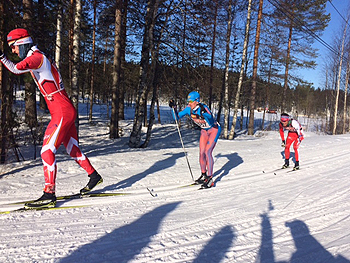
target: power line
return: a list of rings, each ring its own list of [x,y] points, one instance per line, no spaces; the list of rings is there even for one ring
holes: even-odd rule
[[[339,15],[345,22],[350,28],[349,22],[348,24],[348,19],[345,19],[342,15],[334,5],[331,0],[328,0],[328,1]]]
[[[297,25],[305,32],[307,33],[316,40],[329,50],[338,56],[340,55],[339,52],[330,45],[320,37],[313,32],[307,25],[297,17],[289,10],[287,9],[283,6],[276,0],[268,0],[273,6],[279,10],[290,19]]]

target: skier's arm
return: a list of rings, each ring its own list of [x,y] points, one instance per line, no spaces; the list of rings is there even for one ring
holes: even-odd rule
[[[173,99],[172,98],[169,102],[169,107],[170,107],[173,109],[172,112],[173,117],[175,120],[179,120],[181,118],[185,115],[189,115],[190,113],[190,107],[187,106],[183,111],[177,112],[177,108],[175,103]]]
[[[185,109],[177,113],[178,119],[184,117],[186,115],[190,115],[191,111],[191,109],[188,105]]]
[[[284,131],[282,123],[280,121],[279,126],[279,130],[280,136],[283,142],[285,140],[284,135]]]
[[[19,75],[19,74],[23,74],[29,72],[29,69],[21,70],[17,68],[17,64],[14,63],[8,59],[6,58],[8,57],[4,56],[1,59],[1,61],[6,68],[11,72],[14,74]]]
[[[23,74],[28,72],[32,69],[37,69],[41,67],[44,59],[43,54],[39,52],[33,52],[33,53],[21,61],[16,64],[4,56],[1,60],[1,61],[8,70],[14,74],[19,75],[19,74]]]
[[[200,103],[199,105],[200,109],[200,115],[204,116],[203,117],[208,119],[208,118],[212,117],[212,114],[210,110],[207,106]]]
[[[300,143],[304,138],[304,135],[302,129],[302,128],[299,122],[295,120],[293,120],[292,123],[293,128],[295,129],[298,135],[298,139]]]

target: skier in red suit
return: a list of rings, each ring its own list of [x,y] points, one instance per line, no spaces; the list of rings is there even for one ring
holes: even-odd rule
[[[98,184],[103,182],[102,178],[93,167],[88,159],[79,148],[77,131],[75,125],[75,121],[77,114],[76,110],[68,96],[64,88],[60,74],[54,62],[53,62],[33,44],[32,38],[28,33],[26,29],[18,28],[10,32],[7,37],[8,43],[13,53],[17,54],[22,60],[16,64],[6,58],[0,49],[0,59],[4,66],[10,71],[15,74],[21,74],[30,72],[40,91],[44,97],[51,115],[51,120],[46,129],[41,152],[41,156],[44,168],[45,185],[43,196],[34,202],[25,204],[26,208],[47,207],[54,207],[56,204],[55,185],[57,170],[55,154],[60,145],[63,144],[66,149],[68,154],[87,172],[90,178],[88,183],[84,188],[80,190],[81,195],[88,192]]]
[[[304,136],[301,125],[300,124],[297,120],[292,119],[287,113],[282,113],[279,125],[279,130],[282,141],[282,147],[285,147],[285,163],[282,167],[282,169],[289,167],[290,149],[292,142],[295,154],[295,165],[293,169],[294,170],[298,170],[299,168],[299,153],[298,149],[301,142],[304,138]],[[288,132],[287,138],[285,141],[284,132],[286,129]]]

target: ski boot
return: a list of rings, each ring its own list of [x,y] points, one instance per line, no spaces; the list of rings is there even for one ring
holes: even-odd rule
[[[93,173],[89,175],[90,179],[88,183],[85,187],[80,190],[80,194],[82,195],[87,193],[91,191],[95,186],[102,183],[103,182],[103,178],[96,172],[98,171],[94,171]]]
[[[285,163],[282,167],[282,169],[285,169],[289,167],[289,159],[288,161],[286,158]]]
[[[32,209],[49,208],[54,208],[56,205],[56,197],[55,193],[50,193],[44,192],[42,196],[38,199],[32,202],[25,203],[24,207],[27,209]]]
[[[202,173],[200,177],[193,183],[195,184],[203,184],[205,180],[205,179],[207,176],[205,171],[204,173]]]
[[[295,165],[293,169],[293,171],[298,170],[300,169],[299,165],[299,161],[297,161],[296,160]]]
[[[205,180],[204,181],[204,182],[201,187],[202,189],[209,188],[214,186],[214,181],[212,176],[206,176]]]

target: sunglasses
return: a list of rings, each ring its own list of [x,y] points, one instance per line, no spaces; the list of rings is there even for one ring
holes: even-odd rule
[[[281,118],[281,122],[288,122],[289,120],[289,118]]]

